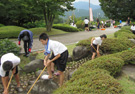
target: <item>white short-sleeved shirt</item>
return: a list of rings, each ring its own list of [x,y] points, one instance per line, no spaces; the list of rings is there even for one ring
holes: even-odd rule
[[[0,70],[0,74],[3,78],[5,76],[6,72],[7,71],[4,71],[3,67],[2,67],[4,62],[7,61],[11,61],[13,64],[13,68],[17,66],[20,62],[20,58],[16,56],[12,53],[8,53],[4,55],[1,57],[1,63]]]
[[[47,45],[44,45],[47,46],[48,45],[47,49],[45,49],[45,53],[47,51],[48,54],[50,54],[51,52],[53,52],[54,56],[58,55],[58,54],[61,54],[67,50],[67,47],[61,43],[57,41],[50,40],[48,42]],[[46,48],[46,47],[45,48]],[[46,54],[47,55],[47,54]]]
[[[131,30],[135,30],[135,26],[131,26]]]
[[[94,41],[93,39],[93,44],[97,45],[101,45],[102,44],[102,40],[101,37],[96,37]]]
[[[88,18],[87,20],[86,18],[84,21],[85,24],[88,24],[89,22]]]

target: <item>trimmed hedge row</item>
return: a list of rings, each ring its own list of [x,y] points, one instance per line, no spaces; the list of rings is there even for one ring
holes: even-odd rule
[[[54,23],[53,28],[63,30],[69,32],[76,32],[80,31],[76,28],[66,24],[55,24]]]
[[[21,49],[22,48],[19,48],[16,44],[12,42],[7,39],[2,39],[4,40],[0,40],[0,57],[5,54],[7,53],[11,53],[10,52],[15,54],[18,55]]]
[[[112,76],[111,77],[107,71],[101,69],[87,70],[80,70],[80,67],[74,74],[72,78],[60,88],[55,91],[54,94],[123,94],[123,91],[121,86]],[[79,73],[80,72],[82,73]]]
[[[114,35],[116,38],[125,39],[135,39],[135,35],[130,31],[130,26],[125,26],[123,27],[122,28],[122,29],[114,33]]]
[[[7,38],[14,38],[18,37],[18,36],[20,32],[21,31],[25,29],[25,28],[20,27],[16,26],[2,26],[4,27],[0,27],[0,39]]]
[[[130,40],[124,39],[107,38],[107,39],[103,41],[102,45],[100,46],[100,50],[105,54],[111,54],[123,51],[123,50],[127,50],[129,48],[134,46],[134,45]],[[91,38],[88,38],[90,39],[80,41],[77,45],[78,46],[86,46],[89,50],[90,51],[91,50],[90,46],[91,42]]]
[[[110,75],[115,75],[118,71],[119,73],[121,69],[124,64],[130,63],[134,61],[135,63],[135,49],[130,49],[132,50],[128,50],[113,54],[100,57],[95,59],[91,61],[89,61],[82,65],[73,75],[71,79],[67,82],[60,88],[55,91],[54,90],[54,94],[124,94],[124,89],[123,91],[122,86]]]
[[[104,69],[110,72],[110,75],[114,76],[116,73],[120,72],[123,65],[124,65],[124,61],[123,60],[116,57],[110,56],[103,56],[101,57],[100,57],[94,60],[86,62],[82,67],[86,69],[87,70],[101,68],[99,69]]]

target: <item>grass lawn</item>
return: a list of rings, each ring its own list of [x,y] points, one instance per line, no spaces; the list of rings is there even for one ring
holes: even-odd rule
[[[39,28],[34,28],[28,29],[33,32],[34,37],[38,37],[41,33],[46,33],[49,35],[54,35],[63,34],[70,33],[68,32],[67,32],[60,30],[52,28],[52,31],[48,32],[46,30],[46,28],[41,27]]]
[[[123,88],[124,91],[125,89],[125,94],[135,94],[135,82],[134,82],[130,80],[129,81],[129,77],[123,74],[121,74],[123,75],[117,78],[119,83],[120,83]]]
[[[18,38],[18,36],[20,32],[21,31],[25,29],[27,29],[22,27],[16,26],[2,26],[4,27],[0,27],[0,38],[2,39],[7,38],[11,38],[9,39],[13,38],[11,39]],[[51,35],[64,34],[68,33],[70,32],[66,32],[61,30],[55,29],[52,28],[52,31],[48,32],[47,33],[46,28],[41,27],[39,28],[32,28],[27,30],[31,30],[33,33],[34,37],[38,37],[41,33],[44,33],[42,32],[49,34],[47,35]]]

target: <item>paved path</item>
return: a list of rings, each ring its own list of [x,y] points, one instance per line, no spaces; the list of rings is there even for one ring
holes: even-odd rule
[[[91,38],[89,37],[99,36],[103,34],[112,34],[120,29],[116,28],[108,28],[105,30],[99,30],[87,32],[79,32],[64,34],[65,35],[60,35],[50,36],[50,39],[58,41],[66,45],[72,44],[77,42],[81,40]],[[35,51],[44,49],[44,47],[40,42],[38,38],[37,38],[33,40],[34,42],[33,41],[33,46],[32,51]],[[23,42],[21,42],[21,47],[23,47]],[[15,42],[17,45],[18,41],[17,40],[13,42]],[[21,53],[24,53],[24,50],[22,49]]]

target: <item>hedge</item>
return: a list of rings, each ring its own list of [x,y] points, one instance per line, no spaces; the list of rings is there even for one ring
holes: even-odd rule
[[[4,27],[0,27],[0,37],[1,39],[6,38],[14,38],[18,37],[18,36],[20,32],[21,31],[25,29],[25,28],[20,27],[16,26],[2,26]]]
[[[123,51],[123,50],[127,50],[129,48],[134,46],[134,45],[130,40],[124,39],[109,38],[107,38],[107,39],[103,41],[102,45],[100,46],[100,50],[105,54],[111,54]],[[77,43],[77,46],[86,46],[89,50],[90,51],[91,50],[90,46],[91,42],[91,38],[90,38],[86,40],[79,41],[79,43]]]
[[[86,62],[82,67],[85,68],[84,71],[86,69],[87,70],[101,68],[99,69],[104,69],[110,72],[110,75],[114,75],[113,76],[117,73],[121,71],[122,66],[124,65],[124,61],[121,59],[116,57],[110,56],[104,56],[100,57],[94,60]]]
[[[126,50],[121,52],[109,55],[103,56],[87,62],[80,67],[78,69],[72,76],[73,77],[60,88],[58,88],[55,92],[54,90],[54,94],[124,94],[124,90],[123,90],[121,85],[111,76],[109,75],[115,75],[118,71],[119,73],[125,61],[125,64],[133,62],[135,62],[135,49],[129,49],[131,50]]]
[[[109,74],[106,70],[98,69],[90,70],[80,70],[80,68],[74,73],[73,77],[60,88],[59,88],[53,93],[56,94],[123,94],[124,90],[123,92],[121,85],[111,76]],[[82,73],[78,73],[81,71],[82,71]],[[83,68],[85,69],[85,67]]]
[[[126,64],[132,63],[130,64],[135,64],[135,49],[129,49],[115,54],[109,55],[110,56],[116,57],[121,59],[124,60],[125,65]]]
[[[116,32],[115,31],[114,35],[116,38],[125,39],[135,39],[135,35],[133,33],[123,32],[118,32],[120,31]]]
[[[76,32],[80,31],[76,28],[66,24],[55,24],[54,23],[53,28],[63,30],[69,32]]]
[[[7,39],[2,39],[4,40],[0,40],[0,57],[5,54],[8,53],[13,53],[17,55],[18,55],[21,49],[14,43],[10,41]]]

